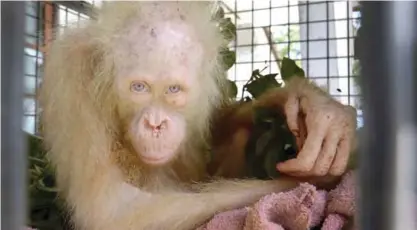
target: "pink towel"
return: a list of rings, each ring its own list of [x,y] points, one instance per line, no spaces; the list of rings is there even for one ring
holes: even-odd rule
[[[263,197],[257,202],[249,207],[229,211],[217,214],[212,219],[202,226],[197,230],[295,230],[305,230],[317,226],[323,223],[321,229],[326,230],[339,230],[346,226],[349,219],[353,218],[356,210],[355,201],[355,180],[353,172],[349,172],[344,177],[339,185],[333,190],[329,192],[317,190],[315,186],[306,183],[302,183],[296,188],[287,192],[277,193],[273,193]]]
[[[327,208],[328,217],[326,218],[322,228],[323,230],[340,229],[347,223],[348,217],[354,217],[356,209],[355,197],[356,195],[356,181],[355,174],[352,170],[344,176],[342,180],[339,184],[334,190],[330,191],[328,196],[329,198]]]

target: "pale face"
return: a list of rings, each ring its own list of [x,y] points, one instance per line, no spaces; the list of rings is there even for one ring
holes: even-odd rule
[[[130,30],[130,34],[120,41],[121,45],[116,51],[116,69],[117,75],[116,84],[119,97],[123,102],[123,106],[118,106],[121,112],[130,111],[127,131],[128,137],[137,153],[144,163],[152,165],[162,165],[173,159],[186,136],[186,120],[184,116],[184,111],[193,99],[193,94],[198,86],[198,73],[202,52],[199,44],[194,41],[187,27],[178,23],[165,22],[152,27],[144,27]]]

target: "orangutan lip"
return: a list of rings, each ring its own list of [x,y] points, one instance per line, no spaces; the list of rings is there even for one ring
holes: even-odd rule
[[[142,156],[143,159],[149,162],[153,162],[156,163],[161,161],[165,159],[165,157],[161,157],[157,158],[151,157]]]

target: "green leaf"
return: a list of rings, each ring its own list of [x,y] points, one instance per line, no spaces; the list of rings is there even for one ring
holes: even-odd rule
[[[258,78],[263,75],[260,74],[260,73],[259,69],[255,69],[254,71],[253,69],[252,76],[252,77],[257,79]]]
[[[26,133],[27,137],[28,145],[28,152],[30,156],[40,159],[44,158],[46,152],[43,147],[43,142],[42,138],[39,137],[31,134]]]
[[[295,61],[288,58],[283,58],[281,65],[281,74],[282,80],[287,81],[292,77],[295,76],[301,77],[305,77],[305,74],[303,69],[298,66],[297,65]]]
[[[249,102],[253,100],[249,97],[247,96],[241,99],[243,102]]]
[[[30,156],[29,155],[28,160],[34,163],[41,164],[41,165],[45,165],[47,164],[46,160],[41,158],[36,157],[32,157]]]
[[[33,178],[37,178],[37,177],[41,176],[42,173],[35,169],[29,169],[29,171],[31,175]]]
[[[43,168],[40,167],[36,165],[34,167],[34,171],[39,174],[42,174],[43,172]]]
[[[227,41],[231,41],[235,39],[236,35],[236,26],[232,23],[231,18],[223,18],[225,19],[221,19],[219,24],[220,30],[222,34]]]
[[[222,56],[223,63],[225,70],[227,70],[231,68],[234,64],[236,60],[236,55],[234,51],[230,51],[230,50],[226,48],[220,51],[220,55]]]
[[[275,78],[276,74],[270,74],[261,77],[245,85],[244,89],[248,91],[254,98],[257,98],[269,89],[271,88],[280,87],[281,85],[277,82]]]
[[[272,74],[269,74],[262,76],[268,78],[275,79],[278,74],[276,73]],[[280,85],[279,82],[278,85]]]
[[[236,98],[238,91],[238,90],[237,86],[235,82],[230,80],[227,80],[228,88],[228,93],[230,98]]]

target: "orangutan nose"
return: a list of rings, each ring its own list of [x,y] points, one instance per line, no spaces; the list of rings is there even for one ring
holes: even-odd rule
[[[160,131],[166,128],[167,126],[168,120],[166,119],[157,119],[156,117],[152,116],[145,118],[145,127],[153,131]]]

